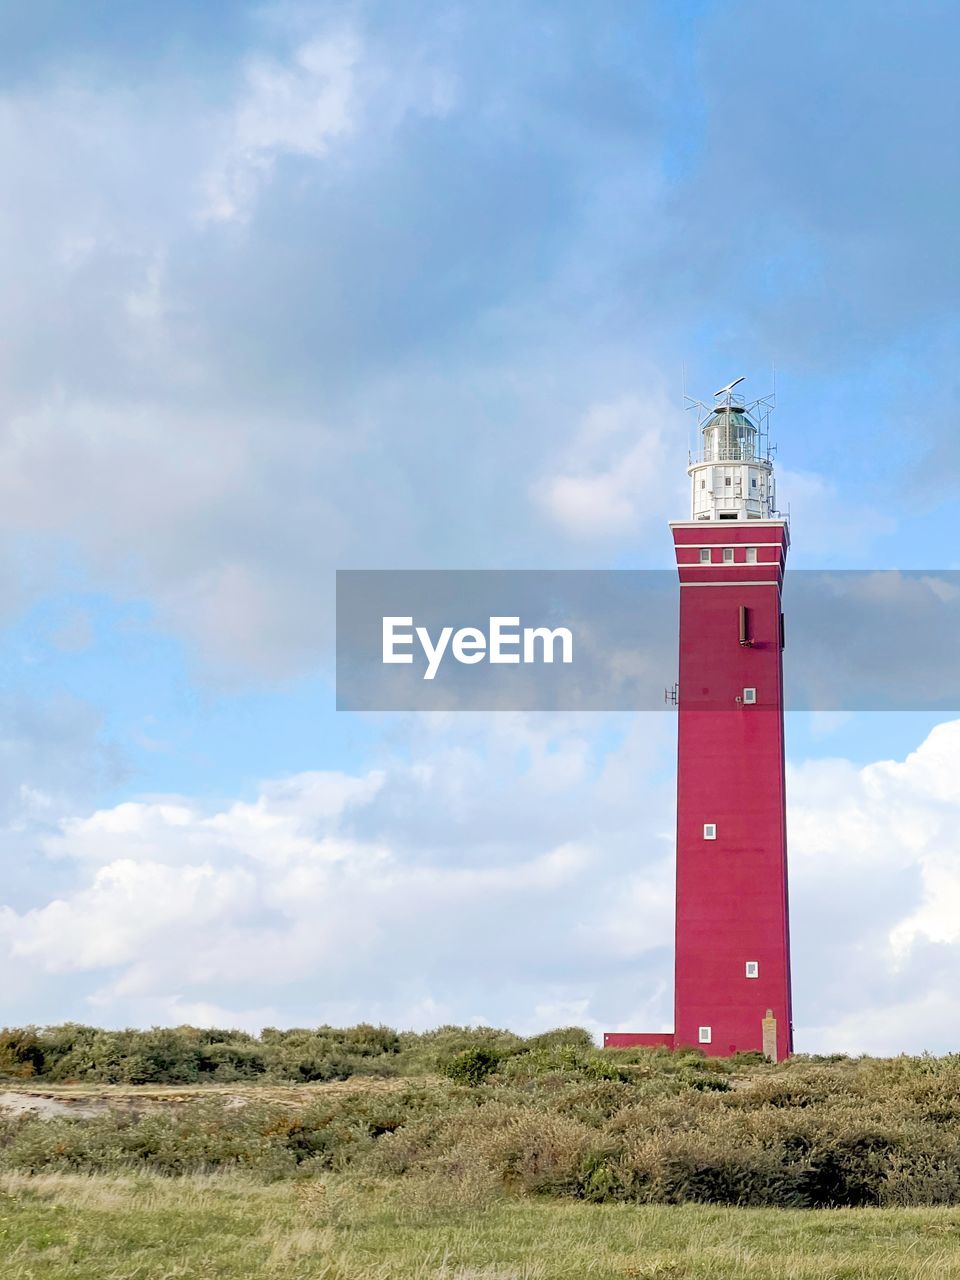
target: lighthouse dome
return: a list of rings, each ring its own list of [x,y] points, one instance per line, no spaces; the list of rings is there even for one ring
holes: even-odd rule
[[[742,407],[735,406],[718,406],[702,426],[702,461],[718,462],[751,461],[756,458],[758,428]]]

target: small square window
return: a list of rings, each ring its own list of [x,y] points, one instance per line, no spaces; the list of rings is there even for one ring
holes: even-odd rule
[[[709,1026],[700,1026],[698,1038],[700,1044],[710,1044],[712,1040],[712,1028]]]
[[[753,547],[748,547],[746,550],[746,562],[750,564],[757,564],[757,548]]]
[[[709,563],[711,560],[711,553],[709,548],[700,548],[700,563]]]
[[[732,478],[728,476],[724,480],[725,486],[732,486]]]
[[[715,823],[705,823],[703,827],[703,838],[706,840],[715,840],[717,837],[717,828]]]
[[[757,693],[756,688],[753,687],[743,688],[742,703],[749,705],[756,704],[757,698]]]
[[[723,548],[723,563],[733,563],[734,559],[734,548]]]
[[[759,963],[756,961],[747,961],[745,964],[745,976],[749,979],[757,979],[759,976]]]

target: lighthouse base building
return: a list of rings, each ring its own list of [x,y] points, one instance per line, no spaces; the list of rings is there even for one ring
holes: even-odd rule
[[[698,450],[690,459],[692,519],[671,524],[680,584],[679,668],[676,695],[678,726],[676,924],[674,1032],[607,1032],[604,1047],[646,1046],[697,1047],[716,1057],[756,1050],[777,1061],[793,1052],[785,811],[782,653],[784,634],[781,594],[789,538],[788,523],[776,512],[772,461],[767,444],[767,401],[744,407],[731,385],[715,396],[716,403],[701,413]]]

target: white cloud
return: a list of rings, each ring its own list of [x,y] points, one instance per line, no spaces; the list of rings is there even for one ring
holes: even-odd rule
[[[224,1022],[238,983],[247,995],[240,1011],[269,1007],[273,1019],[297,1017],[279,991],[309,987],[309,1018],[372,1016],[421,1024],[429,1007],[463,1018],[472,1012],[530,1027],[543,1016],[545,973],[555,1006],[592,1001],[603,970],[642,966],[669,933],[669,912],[639,912],[639,874],[628,933],[616,933],[612,867],[636,861],[635,826],[624,814],[657,813],[666,827],[670,788],[661,778],[637,787],[651,752],[650,734],[634,733],[621,742],[619,766],[592,751],[593,718],[570,717],[551,732],[546,718],[491,717],[463,740],[442,716],[420,731],[413,760],[358,775],[307,773],[262,785],[256,797],[211,810],[177,797],[129,802],[61,820],[43,845],[49,857],[74,866],[78,882],[45,904],[0,915],[0,944],[12,964],[28,962],[37,975],[83,977],[86,996],[101,1019],[151,1019],[162,1009],[211,1008],[213,1021]],[[590,796],[603,796],[601,817],[592,811]]]
[[[890,1055],[903,1053],[940,1052],[956,1052],[955,1029],[960,1019],[960,1003],[954,986],[939,985],[925,990],[919,973],[913,983],[914,990],[910,996],[848,1010],[829,1023],[809,1025],[799,1049],[809,1052]]]
[[[279,438],[266,445],[267,425],[259,418],[205,414],[195,418],[157,403],[120,406],[59,397],[11,418],[0,436],[0,525],[10,536],[33,537],[42,547],[70,535],[79,538],[88,566],[116,591],[137,594],[147,584],[161,623],[192,639],[199,652],[218,656],[223,677],[236,670],[285,670],[315,663],[329,641],[329,611],[304,584],[306,579],[328,583],[333,564],[355,539],[357,529],[342,519],[336,494],[312,487],[306,477],[351,464],[362,443],[336,439],[316,424],[305,444]]]
[[[656,525],[686,509],[687,501],[682,485],[663,485],[664,475],[682,477],[682,471],[674,465],[676,450],[666,427],[674,417],[662,394],[646,398],[628,397],[590,407],[570,444],[560,452],[557,469],[539,479],[530,490],[534,501],[547,518],[572,538],[608,538],[634,534],[649,525]]]
[[[599,920],[592,920],[587,928],[592,931],[598,927],[602,930],[605,948],[626,960],[637,960],[654,946],[672,946],[674,937],[675,879],[675,860],[671,857],[647,867],[643,873],[630,875],[611,887],[609,905]]]
[[[0,525],[13,554],[0,556],[1,610],[18,602],[21,555],[30,555],[33,591],[49,590],[65,555],[113,594],[148,596],[161,625],[184,636],[228,680],[236,671],[281,674],[315,665],[330,636],[329,584],[336,564],[359,563],[383,531],[366,517],[376,497],[389,519],[381,479],[362,463],[372,428],[343,403],[336,412],[316,388],[291,410],[282,372],[257,404],[238,385],[249,361],[234,345],[238,326],[256,322],[259,298],[225,305],[216,272],[243,279],[276,245],[269,232],[246,250],[227,224],[246,218],[283,156],[324,164],[335,142],[378,144],[411,113],[438,114],[453,100],[423,61],[392,71],[348,34],[305,35],[286,56],[254,55],[241,70],[242,87],[228,109],[218,104],[222,81],[201,94],[191,82],[156,76],[133,93],[65,67],[39,87],[27,81],[0,95],[0,162],[18,199],[0,204],[0,256],[5,282],[0,309]],[[269,335],[303,326],[297,298],[288,297]],[[215,190],[216,219],[197,222],[198,201],[205,184]],[[313,269],[337,233],[318,224]],[[322,305],[340,325],[345,306],[320,289]]]
[[[172,1026],[187,1025],[201,1027],[229,1027],[255,1034],[277,1022],[277,1010],[269,1005],[227,1008],[210,1001],[187,1001],[176,995],[159,995],[152,997],[140,997],[137,1001],[137,1015],[142,1026]],[[109,1015],[115,1015],[118,1007],[115,993],[90,996],[89,1003],[91,1016],[96,1019],[102,1010]]]
[[[383,774],[375,771],[360,778],[336,773],[308,773],[265,785],[255,802],[238,801],[225,810],[208,814],[180,798],[138,802],[125,802],[83,818],[68,817],[61,821],[57,834],[43,842],[47,854],[55,858],[73,858],[104,867],[135,862],[149,864],[157,860],[186,866],[244,859],[276,868],[303,862],[327,864],[355,860],[362,854],[354,843],[323,831],[353,805],[369,804],[382,784]],[[371,844],[361,850],[364,857],[375,860],[379,855]]]
[[[17,917],[7,916],[6,929],[12,957],[27,958],[52,973],[74,970],[92,970],[127,964],[150,950],[163,947],[172,933],[182,937],[218,924],[225,919],[239,919],[251,906],[252,877],[241,868],[217,870],[208,865],[175,866],[121,859],[97,870],[92,884],[67,898],[57,900]]]
[[[778,500],[789,513],[797,543],[806,556],[847,565],[851,559],[866,552],[877,538],[895,531],[897,523],[893,516],[882,507],[868,505],[852,495],[847,488],[841,489],[831,478],[812,471],[794,470],[777,464],[776,471]]]
[[[225,222],[245,219],[260,188],[268,180],[277,157],[288,155],[318,159],[324,156],[334,140],[349,134],[354,124],[355,73],[360,51],[357,39],[349,33],[334,37],[312,40],[298,47],[288,61],[258,57],[247,64],[245,90],[235,109],[223,154],[212,167],[205,182],[207,200],[203,216],[215,221]]]
[[[375,1019],[410,1025],[474,1016],[528,1030],[571,1019],[598,1029],[657,1029],[669,1022],[673,881],[671,722],[665,715],[621,718],[496,716],[461,721],[441,714],[412,727],[408,759],[385,759],[365,774],[303,773],[262,785],[256,796],[211,809],[185,797],[143,799],[60,819],[45,810],[46,835],[33,834],[53,866],[73,868],[74,877],[45,902],[0,912],[0,945],[15,973],[27,964],[32,986],[71,977],[102,1021],[180,1020],[193,1008],[204,1020],[250,1024],[257,1009],[268,1022]],[[960,720],[940,725],[907,757],[857,766],[843,759],[809,761],[789,768],[788,799],[798,1049],[899,1051],[949,1047],[950,1026],[960,1015],[960,831]]]
[[[789,770],[788,813],[799,1023],[809,1028],[806,1047],[898,1050],[949,1047],[948,1023],[931,1019],[929,1009],[947,1004],[960,1019],[960,997],[955,996],[960,976],[960,828],[956,820],[960,795],[960,720],[939,725],[902,761],[880,761],[858,768],[843,760],[815,760]]]

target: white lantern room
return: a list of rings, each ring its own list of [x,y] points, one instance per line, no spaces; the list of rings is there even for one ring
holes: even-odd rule
[[[714,395],[717,402],[710,408],[697,406],[704,410],[698,425],[698,449],[691,454],[688,470],[692,485],[692,520],[697,521],[768,519],[776,515],[775,488],[772,460],[766,442],[766,403],[761,401],[746,408],[733,389],[735,382]]]

